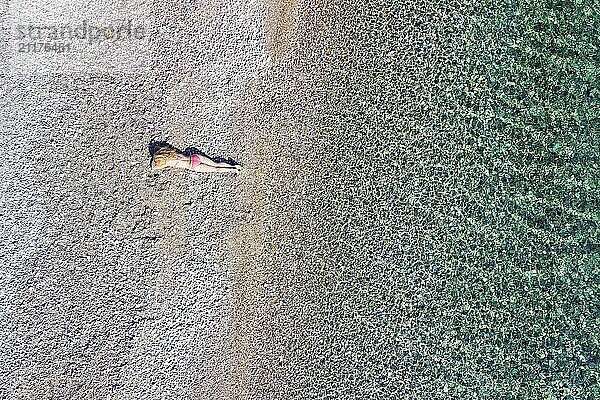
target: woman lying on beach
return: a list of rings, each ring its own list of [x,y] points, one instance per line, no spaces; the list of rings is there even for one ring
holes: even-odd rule
[[[200,154],[192,154],[188,155],[169,145],[164,145],[153,151],[151,162],[151,169],[156,170],[168,167],[186,169],[196,172],[208,172],[231,173],[236,173],[240,171],[241,166],[223,162],[216,162],[207,157]]]

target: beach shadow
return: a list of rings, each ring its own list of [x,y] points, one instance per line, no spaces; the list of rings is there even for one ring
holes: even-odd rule
[[[182,153],[182,151],[165,141],[156,141],[152,140],[148,145],[148,148],[151,158],[159,149],[164,148],[168,148],[176,151]]]

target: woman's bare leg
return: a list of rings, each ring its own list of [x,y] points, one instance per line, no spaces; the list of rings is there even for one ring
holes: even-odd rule
[[[235,166],[226,162],[216,162],[211,159],[208,157],[198,154],[197,154],[202,164],[205,164],[209,166],[224,168],[228,168],[235,167]]]
[[[215,166],[204,164],[200,164],[195,166],[192,170],[196,172],[200,172],[223,173],[235,173],[239,171],[239,169],[229,164],[223,163],[227,166]]]

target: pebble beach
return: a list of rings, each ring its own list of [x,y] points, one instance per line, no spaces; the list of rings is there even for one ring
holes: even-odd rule
[[[600,272],[598,259],[599,91],[597,83],[600,10],[587,2],[366,2],[359,4],[296,0],[203,2],[133,2],[129,4],[61,4],[17,1],[0,5],[3,38],[0,42],[0,143],[6,151],[0,172],[0,399],[598,399]],[[132,19],[139,40],[125,29],[97,30],[114,40],[71,37],[72,54],[19,52],[19,26],[105,26]],[[162,139],[182,149],[192,145],[210,155],[240,162],[243,171],[235,175],[194,174],[183,170],[150,171],[149,142]]]

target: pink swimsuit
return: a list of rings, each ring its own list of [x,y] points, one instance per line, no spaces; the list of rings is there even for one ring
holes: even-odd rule
[[[193,169],[197,166],[201,164],[202,164],[200,157],[196,154],[192,154],[191,157],[191,168]]]

